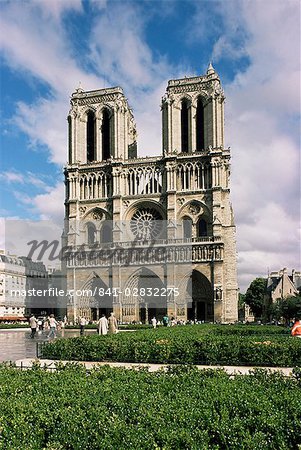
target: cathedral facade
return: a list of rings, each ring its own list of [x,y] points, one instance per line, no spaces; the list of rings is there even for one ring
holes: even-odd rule
[[[66,213],[64,243],[69,249],[66,260],[67,290],[72,293],[69,297],[68,314],[70,321],[82,316],[96,320],[102,313],[107,314],[112,310],[120,322],[148,321],[154,316],[159,320],[165,314],[178,320],[189,320],[231,322],[237,320],[237,287],[235,226],[229,197],[230,151],[224,147],[224,96],[219,77],[210,63],[206,75],[169,81],[166,92],[162,99],[162,156],[138,157],[134,116],[122,89],[118,87],[89,91],[78,88],[71,96],[71,109],[68,117],[69,135],[69,160],[65,170],[66,198]]]

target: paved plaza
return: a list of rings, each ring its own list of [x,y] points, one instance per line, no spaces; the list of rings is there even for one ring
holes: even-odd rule
[[[47,336],[49,332],[36,333],[35,339],[30,339],[30,328],[26,329],[6,329],[0,330],[0,362],[7,361],[15,361],[26,358],[36,358],[36,347],[38,342],[43,342],[48,341]],[[57,337],[70,337],[79,336],[80,330],[66,330],[57,333]],[[96,330],[85,330],[85,334],[96,333]]]

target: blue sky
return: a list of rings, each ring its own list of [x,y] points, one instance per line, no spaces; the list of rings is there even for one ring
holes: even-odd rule
[[[64,190],[62,172],[67,153],[67,132],[66,122],[70,96],[81,81],[84,90],[118,85],[122,86],[134,111],[138,129],[138,150],[140,155],[161,154],[161,128],[160,103],[168,79],[205,73],[210,60],[221,77],[226,96],[226,144],[232,147],[232,198],[237,226],[239,280],[242,292],[255,276],[283,267],[300,268],[300,255],[298,249],[298,230],[300,215],[300,5],[298,0],[156,1],[55,0],[5,1],[0,2],[1,56],[1,216],[8,218],[33,219],[52,219],[59,223],[63,216]]]

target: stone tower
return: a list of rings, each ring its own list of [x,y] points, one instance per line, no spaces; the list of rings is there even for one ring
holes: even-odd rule
[[[136,128],[132,112],[120,87],[85,92],[80,88],[71,96],[71,109],[68,117],[69,131],[69,162],[65,169],[66,189],[66,221],[64,238],[69,247],[67,263],[67,285],[74,293],[69,303],[68,316],[73,319],[81,315],[97,319],[101,313],[107,314],[113,310],[120,322],[147,321],[154,315],[160,319],[165,313],[178,320],[195,320],[232,322],[237,320],[237,292],[235,227],[229,196],[230,150],[224,148],[224,96],[218,76],[210,63],[206,75],[169,81],[166,93],[162,99],[162,156],[137,158]]]

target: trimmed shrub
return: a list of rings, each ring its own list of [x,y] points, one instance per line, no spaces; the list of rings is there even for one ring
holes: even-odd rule
[[[84,367],[71,364],[63,367],[59,364],[57,372],[51,373],[39,367],[22,372],[4,365],[0,366],[0,449],[19,450],[51,449],[56,450],[103,450],[153,449],[162,450],[189,449],[193,450],[206,449],[252,449],[278,450],[297,449],[301,442],[301,405],[297,400],[300,393],[300,378],[297,370],[295,377],[287,378],[278,373],[270,374],[264,370],[257,370],[247,376],[238,375],[231,378],[222,370],[199,371],[192,366],[174,366],[166,372],[149,373],[144,370],[115,369],[104,367],[87,372]]]
[[[290,366],[301,365],[301,341],[284,334],[282,328],[256,327],[245,327],[252,332],[246,333],[244,328],[240,328],[242,332],[239,336],[237,326],[233,326],[233,334],[230,333],[231,327],[215,326],[201,326],[184,326],[138,331],[134,333],[121,333],[114,335],[100,336],[96,335],[57,340],[46,344],[41,349],[41,357],[66,360],[101,361],[114,361],[156,363],[195,364],[218,364],[227,365]],[[266,334],[268,330],[272,330],[271,334]],[[260,329],[263,333],[259,334]]]

